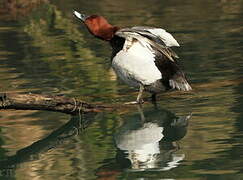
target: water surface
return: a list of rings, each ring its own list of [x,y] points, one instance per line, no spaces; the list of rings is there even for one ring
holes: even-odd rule
[[[122,103],[136,99],[136,90],[128,87],[117,79],[110,66],[110,48],[108,44],[92,37],[87,31],[72,15],[73,8],[89,14],[100,14],[108,18],[111,23],[122,27],[126,26],[143,25],[163,27],[173,34],[182,47],[174,50],[179,54],[181,62],[194,90],[189,93],[166,93],[160,95],[157,107],[149,103],[140,108],[134,107],[111,112],[81,115],[87,129],[83,130],[80,124],[80,117],[72,117],[59,113],[36,111],[0,111],[0,179],[89,179],[184,179],[188,180],[213,179],[243,179],[243,122],[243,65],[242,61],[243,51],[243,0],[192,1],[188,0],[146,1],[108,1],[58,0],[50,1],[45,0],[31,3],[23,1],[21,5],[12,2],[0,4],[0,92],[42,93],[75,97],[91,102],[108,103]],[[149,98],[149,93],[144,95]]]

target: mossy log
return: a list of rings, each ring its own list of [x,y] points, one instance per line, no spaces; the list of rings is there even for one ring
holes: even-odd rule
[[[112,109],[113,108],[107,106],[88,103],[74,98],[69,98],[61,96],[46,95],[38,94],[33,94],[29,93],[29,94],[7,93],[1,93],[0,96],[0,109],[6,109],[27,110],[44,110],[51,111],[60,112],[73,115],[80,113],[80,111],[85,112],[98,112]]]

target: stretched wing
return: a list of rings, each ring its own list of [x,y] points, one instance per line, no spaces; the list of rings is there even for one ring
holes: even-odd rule
[[[127,28],[121,29],[115,33],[117,34],[115,35],[125,38],[127,42],[130,41],[132,40],[130,39],[135,39],[141,42],[142,44],[147,46],[148,48],[148,45],[154,48],[164,54],[172,61],[174,61],[174,59],[179,58],[178,55],[169,47],[175,46],[179,46],[178,42],[175,40],[171,34],[167,32],[163,29],[157,28],[144,27],[140,27],[136,26],[138,27]]]
[[[148,37],[149,38],[151,38],[159,43],[163,44],[167,47],[180,46],[178,42],[176,41],[172,35],[165,30],[161,28],[148,27],[140,26],[134,26],[136,27],[132,27],[131,29],[136,31]]]

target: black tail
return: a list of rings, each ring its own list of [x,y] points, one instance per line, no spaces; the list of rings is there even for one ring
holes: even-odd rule
[[[162,74],[162,82],[164,86],[168,89],[175,89],[185,91],[193,90],[192,89],[188,82],[183,72],[176,61],[177,60],[173,61],[169,60],[166,56],[160,53],[161,54],[156,54],[155,60],[155,64]]]

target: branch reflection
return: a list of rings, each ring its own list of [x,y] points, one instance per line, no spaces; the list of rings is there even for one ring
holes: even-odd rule
[[[96,113],[90,113],[86,115],[84,119],[84,113],[79,116],[71,116],[71,119],[66,123],[46,137],[40,140],[35,142],[29,146],[26,147],[17,151],[15,155],[11,156],[9,156],[5,159],[4,160],[0,160],[0,176],[7,177],[12,176],[10,177],[14,176],[15,170],[16,169],[17,169],[19,164],[26,162],[39,160],[40,159],[40,155],[65,143],[85,128],[88,127],[93,120],[95,118],[93,118]]]

